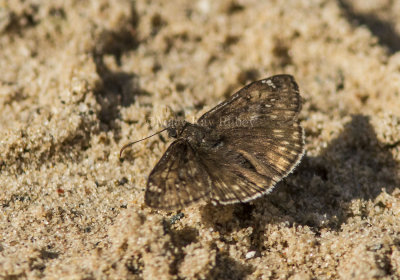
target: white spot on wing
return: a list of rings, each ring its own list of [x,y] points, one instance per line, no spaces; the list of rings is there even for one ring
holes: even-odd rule
[[[272,81],[268,79],[269,80],[266,80],[267,85],[275,89],[276,87],[276,86]]]

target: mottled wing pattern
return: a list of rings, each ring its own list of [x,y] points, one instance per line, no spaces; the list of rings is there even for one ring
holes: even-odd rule
[[[297,118],[301,108],[301,99],[297,85],[293,77],[289,75],[278,75],[252,83],[240,90],[227,100],[205,114],[198,120],[199,124],[216,130],[223,141],[213,149],[199,150],[199,155],[212,181],[213,185],[211,197],[218,202],[224,204],[249,201],[272,190],[275,184],[290,173],[302,157],[304,149],[303,131]]]
[[[269,127],[271,122],[280,123],[295,120],[301,108],[301,99],[298,87],[293,77],[289,75],[277,75],[266,79],[254,82],[244,87],[229,98],[212,109],[199,118],[198,124],[213,128],[231,128],[237,126],[249,126],[256,127],[258,126]]]
[[[173,142],[150,174],[145,195],[145,203],[153,208],[168,209],[181,208],[194,201],[207,196],[214,202],[224,204],[249,201],[272,190],[273,186],[284,177],[288,175],[298,163],[304,152],[303,131],[298,120],[298,115],[301,108],[301,99],[297,85],[292,76],[288,75],[278,75],[252,83],[240,90],[231,97],[203,115],[198,121],[198,126],[185,126],[178,136],[178,140]]]
[[[149,206],[160,209],[170,210],[184,207],[190,203],[208,195],[211,189],[211,181],[204,167],[200,162],[195,152],[184,139],[179,139],[171,144],[160,160],[156,165],[150,174],[147,184],[147,188],[145,194],[145,203]]]
[[[266,193],[270,192],[276,183],[289,174],[298,163],[303,154],[303,132],[301,126],[296,122],[291,122],[284,126],[273,126],[270,131],[261,127],[249,129],[245,128],[239,128],[228,130],[220,131],[222,138],[222,142],[219,147],[213,150],[199,150],[199,156],[209,175],[213,184],[211,196],[212,200],[218,203],[225,204],[249,201]]]

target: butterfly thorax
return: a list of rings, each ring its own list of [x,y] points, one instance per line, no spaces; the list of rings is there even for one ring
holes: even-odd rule
[[[183,139],[190,143],[192,147],[212,148],[220,146],[223,143],[221,135],[216,131],[210,128],[196,124],[189,123],[189,122],[184,121],[182,122],[173,122],[167,129],[169,137]]]

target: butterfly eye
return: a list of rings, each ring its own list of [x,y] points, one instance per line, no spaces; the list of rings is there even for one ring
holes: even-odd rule
[[[177,133],[176,129],[175,129],[171,127],[167,129],[168,133],[168,136],[171,138],[177,138]]]

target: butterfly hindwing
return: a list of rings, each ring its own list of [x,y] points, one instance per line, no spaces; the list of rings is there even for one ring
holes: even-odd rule
[[[212,189],[211,198],[215,201],[224,204],[239,202],[246,202],[271,191],[275,184],[290,173],[298,163],[303,153],[303,132],[301,126],[295,122],[280,127],[276,127],[269,131],[264,128],[255,128],[251,129],[243,128],[237,128],[229,130],[220,130],[222,142],[214,149],[199,151],[199,155],[212,181]]]

